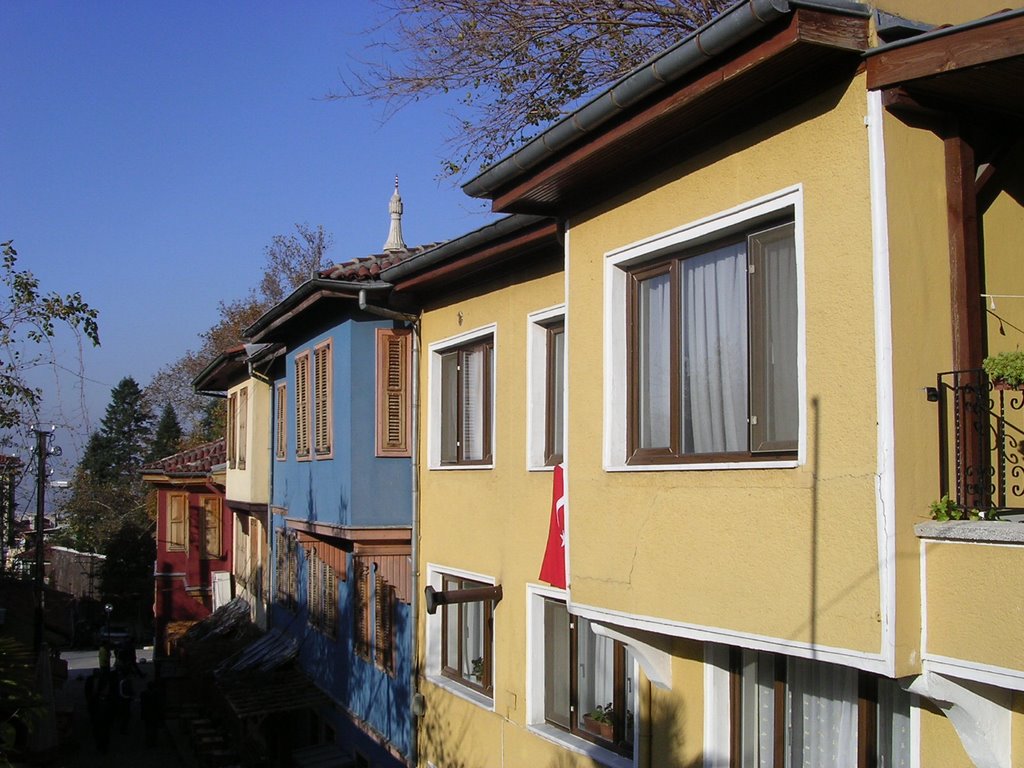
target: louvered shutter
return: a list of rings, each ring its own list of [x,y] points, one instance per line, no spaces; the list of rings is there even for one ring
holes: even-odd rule
[[[226,427],[228,469],[234,469],[236,464],[236,429],[237,395],[233,393],[229,395],[226,407],[227,408],[226,417],[227,422]]]
[[[315,450],[318,456],[331,454],[331,401],[330,397],[331,383],[331,346],[329,342],[316,347],[314,354],[314,414],[315,424],[314,428]]]
[[[308,352],[295,358],[295,407],[296,455],[300,457],[308,457],[310,452],[309,437],[309,356]]]
[[[186,547],[187,515],[187,505],[188,497],[184,494],[171,494],[168,498],[167,540],[166,547],[167,551],[184,551]]]
[[[409,456],[411,452],[410,438],[411,420],[411,329],[377,329],[377,456]]]
[[[285,459],[287,454],[287,425],[286,421],[287,405],[287,388],[286,384],[280,384],[277,388],[276,415],[276,458],[281,459]]]
[[[356,585],[353,593],[354,601],[353,612],[355,625],[354,630],[354,641],[356,653],[365,658],[369,656],[369,624],[368,620],[369,584],[369,568],[363,563],[357,561],[354,568]]]
[[[382,575],[378,572],[376,580],[375,629],[375,660],[377,665],[388,672],[394,671],[392,663],[394,588],[385,581]]]
[[[237,443],[236,448],[238,469],[244,470],[246,466],[247,446],[247,424],[248,402],[248,387],[243,387],[239,392],[237,405],[238,409],[237,418]]]

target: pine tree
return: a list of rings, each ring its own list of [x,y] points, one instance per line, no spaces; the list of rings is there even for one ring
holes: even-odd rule
[[[154,438],[146,457],[147,462],[158,460],[177,453],[180,449],[182,437],[182,430],[174,407],[168,403],[164,407],[157,425]]]
[[[132,377],[125,377],[114,388],[98,433],[91,434],[80,464],[96,481],[134,480],[138,470],[144,461],[152,436],[152,413],[137,382]]]

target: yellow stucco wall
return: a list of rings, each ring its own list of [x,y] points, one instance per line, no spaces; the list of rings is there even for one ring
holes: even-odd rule
[[[958,735],[952,724],[939,709],[926,700],[921,700],[920,733],[920,741],[921,745],[919,765],[940,768],[970,768],[973,764],[965,751]]]
[[[527,471],[527,315],[563,303],[564,274],[550,269],[528,270],[469,291],[452,293],[423,313],[421,382],[424,419],[420,446],[425,465],[421,473],[421,573],[426,574],[426,563],[484,574],[503,586],[503,596],[494,613],[494,713],[427,682],[423,686],[428,711],[420,729],[422,758],[438,765],[495,765],[503,752],[531,757],[525,764],[575,766],[569,753],[526,731],[526,582],[536,582],[547,537],[551,500],[551,473]],[[495,324],[495,378],[494,467],[489,469],[431,470],[425,467],[429,433],[427,398],[430,344],[488,324]],[[420,622],[420,649],[424,649],[424,624]]]
[[[944,24],[957,24],[967,22],[1007,8],[1021,7],[1020,2],[1009,2],[1005,0],[876,0],[873,5],[881,10],[907,18],[935,25]]]
[[[1008,296],[1012,298],[994,298],[986,302],[988,325],[988,354],[1024,348],[1024,270],[1021,257],[1021,245],[1024,241],[1024,207],[1004,190],[982,217],[985,247],[986,283],[984,293]],[[1024,163],[1024,150],[1019,150],[1017,163]]]
[[[834,90],[683,167],[672,168],[646,186],[570,222],[568,354],[569,358],[570,535],[573,600],[636,615],[872,652],[880,651],[879,585],[874,480],[877,463],[871,239],[865,83],[859,76],[848,89]],[[803,185],[807,335],[808,461],[795,469],[641,472],[607,472],[602,468],[603,332],[599,322],[606,252],[797,184]]]
[[[896,634],[896,671],[899,676],[919,672],[920,618],[920,593],[919,544],[912,526],[929,518],[929,504],[938,497],[938,472],[937,405],[928,401],[923,390],[936,385],[936,375],[952,368],[952,342],[944,151],[942,141],[929,131],[912,128],[886,113],[883,123],[885,158],[892,336],[893,403],[895,436],[896,550],[897,619]]]
[[[1024,547],[1017,545],[980,545],[976,544],[927,542],[925,548],[927,579],[927,653],[1012,669],[1021,669],[1020,647],[1024,646],[1024,599],[1019,588],[1024,579]]]
[[[271,389],[269,385],[254,379],[249,379],[243,384],[230,388],[229,396],[233,394],[237,396],[243,387],[247,389],[248,410],[246,429],[247,437],[245,469],[231,468],[227,470],[226,497],[230,500],[261,504],[268,503],[269,485],[267,481],[270,471],[269,440],[271,420]]]

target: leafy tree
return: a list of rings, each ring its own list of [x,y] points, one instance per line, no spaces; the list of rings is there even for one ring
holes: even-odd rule
[[[113,390],[99,432],[90,437],[81,462],[82,468],[98,481],[135,480],[137,472],[147,455],[153,435],[153,422],[152,413],[140,387],[132,377],[124,377]]]
[[[156,460],[173,455],[180,450],[182,435],[182,430],[173,406],[166,403],[156,427],[156,431],[146,458],[147,462]]]
[[[125,520],[113,534],[105,551],[106,557],[100,571],[100,589],[105,599],[112,599],[122,615],[128,613],[136,619],[152,616],[153,584],[153,565],[156,554],[153,526],[140,524],[133,520]]]
[[[241,342],[243,331],[275,304],[325,266],[326,251],[333,245],[333,237],[324,231],[322,226],[312,227],[308,224],[295,224],[296,234],[275,236],[265,250],[266,265],[259,288],[250,290],[244,297],[219,303],[219,319],[212,327],[200,334],[201,345],[161,368],[146,387],[147,397],[153,402],[164,402],[173,405],[186,431],[185,446],[191,446],[223,436],[223,429],[209,437],[209,428],[223,423],[223,416],[218,416],[214,423],[210,423],[210,399],[193,392],[192,381],[217,355]],[[221,410],[219,402],[214,405]]]
[[[40,289],[38,280],[31,271],[17,269],[17,253],[11,240],[0,243],[3,258],[0,267],[0,281],[5,287],[6,293],[0,300],[0,429],[8,429],[37,421],[37,412],[42,392],[28,382],[25,375],[27,370],[40,364],[47,356],[38,347],[47,344],[55,336],[58,326],[65,325],[80,339],[82,334],[95,345],[99,346],[98,311],[87,304],[78,292],[61,295],[54,292],[44,293]]]
[[[103,480],[94,477],[80,465],[74,475],[69,493],[60,505],[59,516],[62,521],[61,530],[52,538],[55,543],[84,551],[108,554],[116,534],[125,524],[130,523],[138,527],[151,527],[155,516],[155,506],[150,500],[149,488],[138,479]]]
[[[375,43],[386,52],[385,60],[357,68],[332,97],[363,96],[383,103],[389,116],[403,106],[429,96],[453,93],[458,99],[449,145],[455,156],[445,162],[446,174],[463,174],[490,163],[536,134],[541,127],[560,117],[592,92],[616,79],[713,18],[734,0],[489,0],[377,0],[389,17],[373,31],[384,36]]]

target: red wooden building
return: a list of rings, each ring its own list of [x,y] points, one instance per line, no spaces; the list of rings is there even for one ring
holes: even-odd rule
[[[158,513],[156,537],[154,616],[155,646],[166,653],[180,634],[232,598],[232,517],[223,500],[227,456],[223,438],[145,465],[142,470],[143,479],[156,487],[158,494]]]

